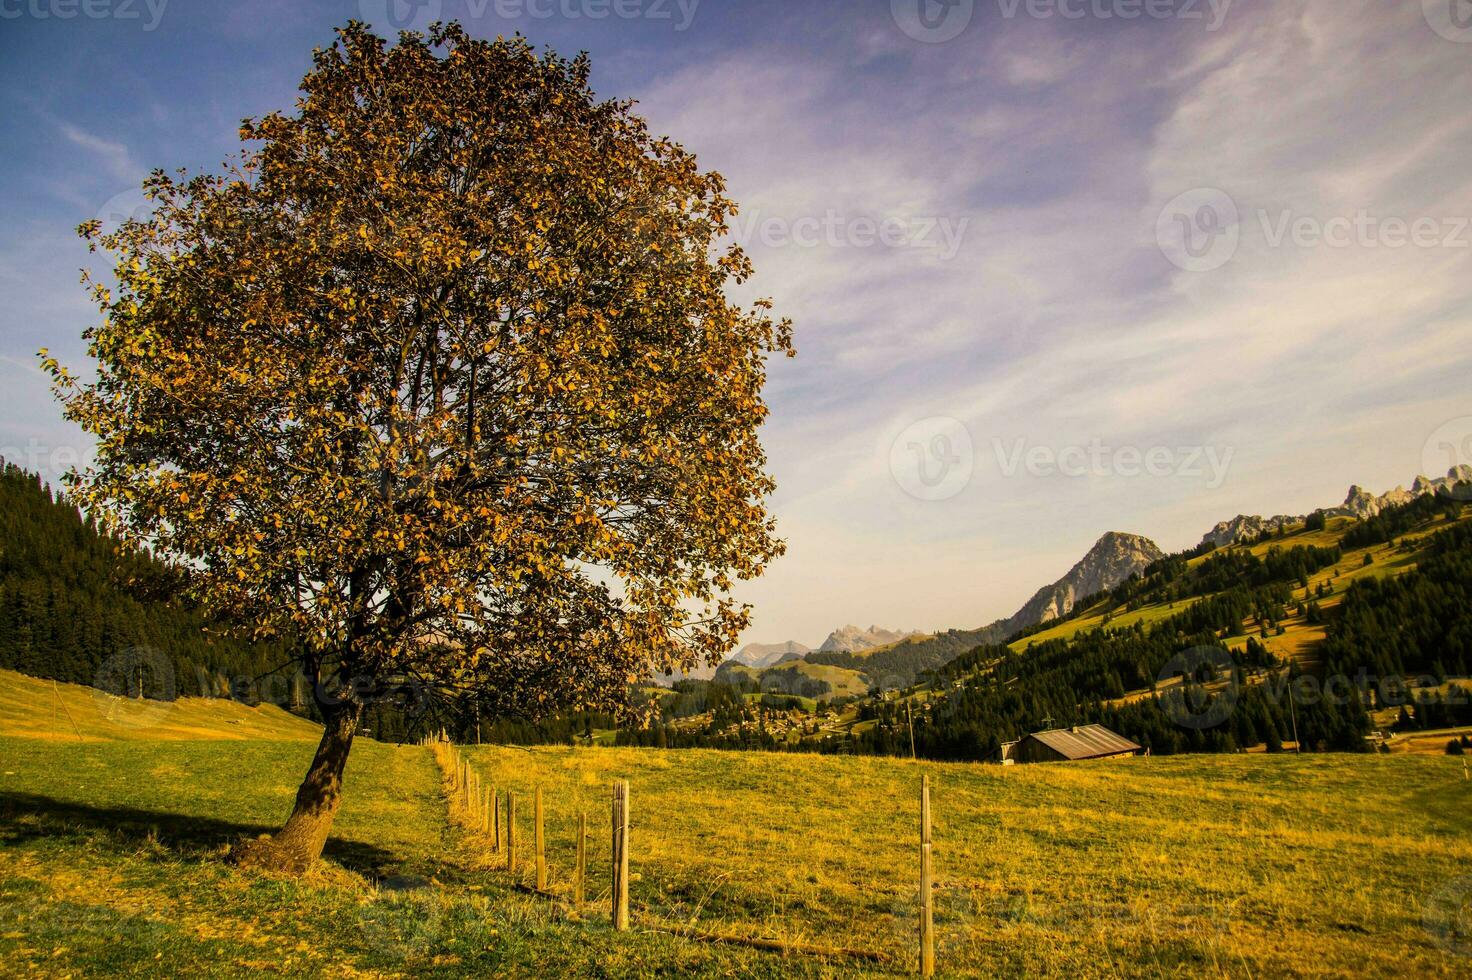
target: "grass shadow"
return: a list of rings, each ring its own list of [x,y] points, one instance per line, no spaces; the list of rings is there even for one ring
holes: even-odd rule
[[[155,842],[178,856],[199,858],[243,838],[274,832],[280,827],[227,821],[184,814],[119,806],[93,806],[31,793],[0,792],[0,846],[15,846],[32,840],[96,831],[126,843]],[[401,866],[401,857],[372,844],[329,837],[323,856],[349,869],[377,878]]]

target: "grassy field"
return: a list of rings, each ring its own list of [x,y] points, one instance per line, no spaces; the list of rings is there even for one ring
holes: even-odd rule
[[[121,698],[96,689],[38,679],[7,670],[0,670],[0,732],[67,741],[209,739],[307,739],[315,742],[321,735],[321,727],[268,703],[253,708],[237,702],[199,698],[183,698],[170,702]]]
[[[745,677],[759,684],[764,691],[779,692],[791,689],[799,679],[825,682],[828,686],[828,692],[822,698],[827,699],[865,695],[869,690],[869,685],[861,671],[832,665],[811,663],[804,661],[793,661],[766,668],[753,668],[738,664],[725,667],[727,673]]]
[[[69,740],[33,718],[20,736],[12,713],[0,730],[0,971],[32,976],[698,975],[785,976],[901,975],[909,968],[916,907],[916,793],[920,772],[934,779],[939,964],[941,975],[1224,976],[1472,976],[1472,958],[1454,955],[1423,928],[1423,907],[1472,863],[1472,790],[1456,758],[1408,754],[1387,757],[1199,756],[1027,767],[922,764],[886,759],[599,748],[469,748],[466,753],[488,782],[519,793],[522,855],[530,856],[530,791],[545,788],[551,890],[568,897],[576,812],[588,813],[592,845],[588,905],[579,909],[523,893],[487,844],[449,826],[440,777],[427,749],[359,741],[349,766],[346,800],[322,866],[302,882],[235,871],[221,860],[230,840],[268,830],[283,819],[311,749],[303,740],[202,738]],[[608,786],[618,777],[631,780],[634,933],[616,935],[606,926]],[[875,951],[893,962],[872,963],[698,942],[655,930],[659,926]]]

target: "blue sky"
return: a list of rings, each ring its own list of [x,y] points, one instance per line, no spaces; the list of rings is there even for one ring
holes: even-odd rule
[[[1214,522],[1242,513],[1296,513],[1338,502],[1351,482],[1379,491],[1472,458],[1472,45],[1470,0],[1216,0],[885,0],[766,3],[696,0],[435,0],[395,8],[399,19],[460,18],[477,35],[521,32],[564,53],[589,50],[601,94],[635,98],[650,121],[725,175],[743,211],[736,230],[759,270],[742,299],[767,294],[796,324],[800,357],[774,366],[766,440],[780,491],[772,503],[791,551],[742,594],[757,605],[749,640],[818,642],[841,622],[925,629],[976,626],[1011,611],[1109,529],[1148,534],[1169,550],[1193,545]],[[0,444],[7,456],[54,473],[87,447],[58,417],[33,356],[44,345],[80,367],[80,332],[94,317],[76,275],[90,260],[71,230],[82,220],[135,208],[137,184],[153,166],[213,169],[234,149],[239,119],[290,106],[312,49],[352,16],[390,31],[387,0],[329,3],[0,0],[0,291]]]

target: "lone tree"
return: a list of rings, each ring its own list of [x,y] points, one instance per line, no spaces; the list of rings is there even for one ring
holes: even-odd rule
[[[105,233],[94,221],[78,230],[116,257],[112,288],[87,279],[104,319],[85,334],[97,373],[84,382],[41,351],[68,416],[98,438],[96,462],[68,479],[72,495],[114,530],[187,571],[189,595],[219,617],[290,642],[313,685],[326,729],[285,826],[272,838],[238,847],[238,860],[300,873],[320,855],[340,799],[342,773],[364,705],[406,683],[495,712],[534,716],[561,709],[620,710],[635,679],[713,659],[732,645],[750,613],[729,591],[783,551],[763,502],[773,487],[758,438],[768,355],[792,352],[790,323],[773,319],[764,300],[745,310],[728,302],[724,287],[751,275],[746,255],[720,243],[734,209],[721,180],[676,143],[652,136],[629,102],[597,100],[588,84],[589,60],[536,54],[524,39],[479,41],[452,24],[390,44],[353,22],[316,56],[295,111],[243,122],[241,157],[220,176],[154,173],[145,184],[154,213]]]

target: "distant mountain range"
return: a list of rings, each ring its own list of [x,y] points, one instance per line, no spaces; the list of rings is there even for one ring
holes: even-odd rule
[[[851,625],[845,625],[833,631],[818,649],[822,652],[857,652],[897,642],[909,636],[916,635],[915,631],[907,632],[898,632],[871,625],[867,630]]]
[[[933,668],[976,646],[1003,643],[1021,631],[1067,616],[1085,599],[1115,587],[1166,555],[1151,539],[1136,534],[1114,531],[1105,533],[1063,577],[1039,590],[1012,615],[978,628],[927,634],[897,631],[873,625],[866,629],[849,624],[836,629],[815,649],[793,640],[771,644],[749,643],[725,662],[759,671],[799,661],[863,673],[873,684],[911,683],[920,672]],[[1409,490],[1401,486],[1378,496],[1352,485],[1343,504],[1322,510],[1326,517],[1344,516],[1363,519],[1424,495],[1451,490],[1458,484],[1472,483],[1472,466],[1456,466],[1443,478],[1417,477]],[[1305,522],[1306,515],[1240,516],[1219,523],[1204,535],[1201,543],[1220,547],[1259,537],[1265,531],[1275,533],[1281,528]],[[714,672],[707,667],[688,676],[709,679]]]
[[[787,659],[799,659],[812,650],[808,646],[795,641],[787,641],[779,643],[764,644],[756,643],[746,645],[728,660],[750,667],[759,668],[770,666]]]
[[[1114,587],[1164,555],[1148,538],[1121,532],[1108,532],[1059,580],[1041,589],[1012,616],[973,630],[950,630],[934,634],[906,633],[871,625],[867,630],[849,624],[834,630],[815,651],[795,641],[775,644],[752,644],[745,647],[721,666],[737,665],[758,670],[777,669],[798,660],[847,672],[847,676],[864,675],[869,683],[889,687],[909,686],[922,671],[930,670],[979,645],[1000,643],[1020,630],[1067,615],[1083,598]]]
[[[851,653],[888,645],[918,634],[891,630],[873,624],[867,629],[845,624],[831,632],[816,650],[827,653]],[[763,668],[781,663],[804,658],[815,650],[797,641],[789,640],[784,642],[767,644],[755,643],[747,645],[730,657],[728,661],[755,668]]]

